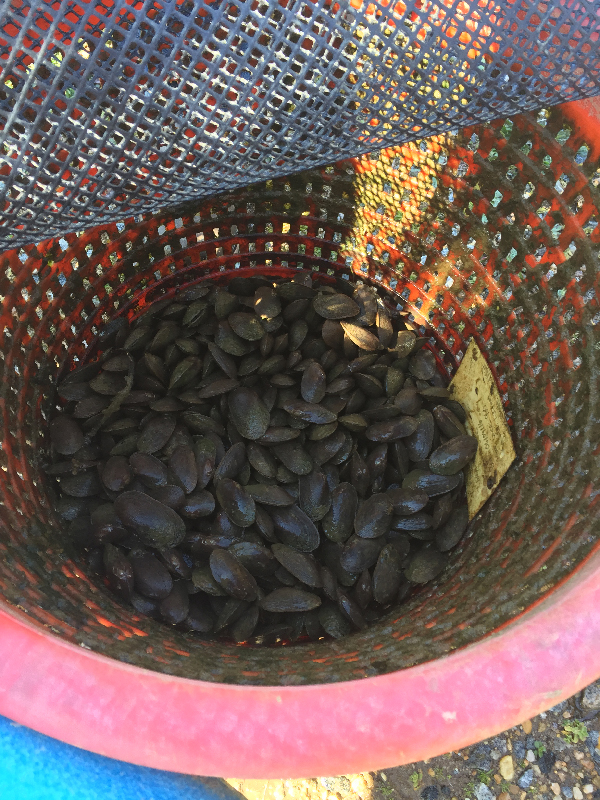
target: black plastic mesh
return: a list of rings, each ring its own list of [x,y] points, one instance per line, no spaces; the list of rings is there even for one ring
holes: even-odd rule
[[[284,174],[477,122],[600,93],[600,3],[596,0],[567,0],[533,3],[523,0],[416,1],[308,0],[138,0],[3,0],[0,11],[0,246],[13,247],[140,213],[157,209],[275,175]]]

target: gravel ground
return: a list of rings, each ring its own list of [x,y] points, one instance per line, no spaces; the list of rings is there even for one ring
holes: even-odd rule
[[[249,800],[400,800],[600,800],[600,679],[577,695],[532,719],[499,735],[462,750],[427,760],[378,772],[299,780],[228,780]]]

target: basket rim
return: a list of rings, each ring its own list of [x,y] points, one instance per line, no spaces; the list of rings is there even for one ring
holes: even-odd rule
[[[576,693],[600,676],[600,546],[548,597],[501,630],[443,658],[381,676],[338,683],[303,686],[248,686],[206,682],[171,676],[126,664],[77,646],[35,626],[19,612],[0,602],[0,713],[18,723],[88,751],[143,766],[196,775],[244,778],[296,778],[370,771],[418,761],[464,747],[507,730]]]

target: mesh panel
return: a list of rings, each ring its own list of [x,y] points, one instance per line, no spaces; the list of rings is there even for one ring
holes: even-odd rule
[[[444,656],[502,628],[550,594],[600,547],[600,384],[600,129],[581,134],[559,108],[411,143],[287,178],[274,179],[209,201],[190,203],[178,211],[108,224],[85,233],[9,251],[0,258],[0,368],[1,462],[4,477],[0,483],[0,592],[4,601],[63,638],[139,666],[192,678],[226,682],[275,684],[341,681],[383,673]],[[404,303],[421,330],[435,336],[449,370],[457,366],[472,336],[486,355],[503,398],[519,457],[483,511],[477,516],[442,574],[381,623],[341,641],[273,649],[238,647],[210,642],[141,617],[85,578],[85,569],[63,542],[40,466],[47,454],[40,432],[51,409],[48,387],[66,361],[67,350],[81,356],[91,350],[98,327],[116,314],[136,315],[150,302],[198,280],[223,281],[236,274],[293,274],[296,269],[313,270],[323,281],[334,276],[368,282],[391,301]]]
[[[172,0],[94,0],[1,0],[0,13],[0,242],[12,247],[131,216],[132,210],[148,212],[273,176],[285,174],[493,118],[600,92],[599,13],[595,0],[546,3],[446,0],[440,3],[422,0],[337,3],[332,0]]]

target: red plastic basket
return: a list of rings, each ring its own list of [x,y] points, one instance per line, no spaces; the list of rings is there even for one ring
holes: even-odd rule
[[[160,214],[137,218],[0,255],[2,306],[2,479],[0,483],[0,714],[83,748],[141,764],[192,773],[246,777],[289,777],[362,771],[420,759],[461,747],[508,728],[577,691],[600,674],[599,403],[600,104],[586,101],[425,140],[242,190]],[[500,388],[519,457],[455,551],[447,570],[385,621],[340,641],[270,649],[228,646],[165,627],[124,607],[90,581],[55,520],[41,467],[46,451],[42,420],[52,408],[50,386],[69,353],[86,354],[103,322],[118,313],[133,316],[158,297],[198,280],[216,281],[261,270],[283,275],[301,268],[367,282],[398,297],[418,325],[437,339],[450,369],[458,363],[472,336],[486,355]]]

